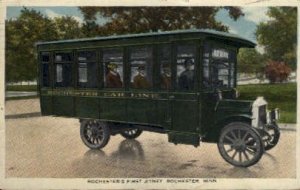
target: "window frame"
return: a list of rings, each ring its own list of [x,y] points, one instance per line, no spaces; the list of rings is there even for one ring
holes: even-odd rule
[[[154,48],[154,62],[153,66],[154,74],[154,90],[157,91],[165,92],[172,91],[173,87],[173,82],[172,78],[173,74],[172,69],[172,47],[173,49],[172,43],[159,43],[161,44],[156,44],[156,46]],[[168,58],[170,63],[170,73],[171,71],[170,87],[169,89],[165,89],[161,88],[161,77],[162,67],[161,69],[162,64],[161,64],[163,59],[161,58],[160,53],[164,46],[167,47],[169,46],[170,50],[170,54]]]
[[[53,63],[53,69],[52,67],[53,73],[53,88],[74,88],[75,84],[74,84],[77,79],[75,79],[76,77],[76,75],[74,71],[76,65],[75,54],[73,49],[69,50],[70,49],[66,50],[54,50],[52,55]],[[66,64],[70,64],[71,69],[70,74],[71,74],[70,79],[70,85],[68,86],[57,86],[56,78],[57,80],[56,65],[58,64],[62,64],[62,65]],[[70,53],[71,55],[72,56],[70,61],[57,61],[56,62],[55,57],[57,53]],[[64,76],[62,72],[62,74],[62,79]],[[63,70],[62,71],[63,73]]]
[[[200,48],[201,43],[201,39],[200,38],[198,39],[193,41],[189,40],[185,40],[175,41],[172,43],[172,85],[172,91],[183,93],[193,93],[198,91],[199,90],[198,86],[199,82],[199,68],[200,68],[199,64]],[[178,89],[177,78],[177,56],[178,54],[177,47],[181,45],[193,45],[195,46],[194,65],[194,80],[193,89],[191,90],[182,90]],[[201,76],[202,78],[202,73]]]
[[[126,63],[125,54],[126,54],[124,46],[112,47],[108,46],[110,47],[101,47],[100,51],[99,49],[100,54],[99,59],[99,68],[98,72],[100,77],[99,76],[100,83],[99,88],[110,91],[120,90],[124,90],[126,87]],[[123,83],[121,88],[106,87],[105,80],[103,79],[107,76],[105,76],[106,69],[104,63],[105,65],[104,58],[104,54],[105,50],[117,50],[121,51],[122,55],[123,76],[123,77],[120,76],[122,80],[122,84]]]
[[[157,72],[155,72],[157,65],[156,61],[157,59],[155,45],[155,43],[150,43],[152,44],[146,44],[132,45],[126,46],[126,59],[127,63],[126,67],[127,75],[126,80],[127,78],[127,82],[126,84],[128,85],[127,90],[132,91],[155,91],[156,87],[156,83],[155,81],[157,80],[155,74]],[[146,59],[151,61],[151,69],[150,74],[151,72],[151,84],[150,88],[134,88],[131,83],[132,72],[131,74],[132,65],[131,63],[132,59],[130,58],[132,49],[138,48],[142,48],[144,47],[149,48],[151,51],[151,56]]]
[[[91,48],[87,49],[79,49],[75,51],[74,60],[75,66],[74,71],[75,69],[75,75],[73,78],[74,81],[75,79],[75,85],[77,89],[98,89],[100,85],[99,80],[98,80],[100,75],[99,70],[100,70],[99,65],[99,54],[97,49],[95,48]],[[80,86],[79,77],[79,64],[81,63],[85,63],[88,65],[86,66],[87,72],[87,81],[85,86]],[[89,66],[88,68],[89,63],[94,63],[96,68],[95,67],[95,71],[93,71],[95,74],[95,80],[96,84],[94,87],[90,87],[88,86],[89,80]],[[79,56],[80,52],[94,52],[95,54],[95,59],[93,60],[89,60],[81,61],[79,60]]]
[[[51,73],[52,69],[52,52],[50,51],[40,51],[38,55],[39,56],[40,74],[41,72],[40,77],[40,81],[39,86],[40,84],[41,88],[52,88],[52,71]],[[44,86],[44,69],[43,71],[44,67],[43,68],[44,64],[48,64],[48,86]],[[47,53],[49,56],[49,61],[47,62],[43,61],[42,57],[43,57],[42,53]]]
[[[201,89],[208,90],[212,90],[217,88],[222,90],[223,89],[227,90],[230,89],[236,88],[237,84],[237,60],[238,48],[234,46],[231,46],[227,44],[210,40],[205,40],[202,42],[202,46],[201,65],[202,70],[201,83]],[[212,68],[213,70],[212,62],[215,60],[220,61],[225,60],[229,63],[228,70],[229,75],[228,76],[228,86],[226,87],[217,87],[212,84]],[[205,60],[204,54],[205,50],[205,46],[209,46],[209,55],[207,59],[209,60],[209,66],[208,64],[209,72],[209,83],[210,83],[209,87],[205,87],[203,84],[204,78],[204,73],[203,75],[204,69],[204,58]],[[224,49],[228,51],[229,55],[227,60],[226,58],[214,59],[212,56],[212,49]],[[234,58],[230,61],[230,53],[234,53]],[[232,69],[233,68],[234,70],[233,77],[231,75]],[[231,86],[231,80],[233,79],[233,86]],[[233,67],[232,66],[231,62],[232,60],[233,66]]]

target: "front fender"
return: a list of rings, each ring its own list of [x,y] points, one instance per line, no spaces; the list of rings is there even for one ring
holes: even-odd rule
[[[206,131],[205,135],[202,137],[202,141],[205,142],[211,142],[215,143],[218,142],[219,136],[221,131],[224,127],[230,123],[235,122],[244,122],[250,124],[251,127],[251,123],[252,119],[250,115],[244,114],[239,114],[237,115],[232,115],[224,118],[216,123]]]

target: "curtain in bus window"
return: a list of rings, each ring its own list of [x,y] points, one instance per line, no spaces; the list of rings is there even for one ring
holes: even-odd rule
[[[80,83],[84,83],[88,82],[87,75],[87,63],[80,63],[78,64],[79,66],[78,70],[79,76],[78,78],[79,82]]]
[[[62,64],[57,64],[56,67],[56,83],[61,83],[63,80],[63,75],[62,72],[63,74],[62,70],[63,70]]]
[[[177,46],[177,75],[176,79],[177,85],[177,89],[185,91],[194,90],[194,79],[195,75],[194,71],[195,57],[196,49],[195,45],[181,45]]]
[[[55,80],[56,78],[55,86],[58,87],[68,87],[72,86],[72,66],[73,62],[72,52],[59,52],[54,54],[55,70]]]
[[[122,88],[123,86],[123,51],[120,49],[107,49],[103,50],[103,58],[102,63],[103,61],[104,75],[104,87],[109,88]]]
[[[72,61],[72,53],[67,52],[69,53],[67,53],[64,52],[60,53],[56,53],[55,56],[55,62],[67,62]]]
[[[131,75],[130,80],[131,86],[132,88],[143,89],[148,89],[152,87],[152,48],[150,47],[134,47],[136,48],[131,48],[130,53],[130,57]]]
[[[97,72],[96,55],[96,51],[80,51],[78,54],[78,86],[81,87],[93,88],[97,87]]]

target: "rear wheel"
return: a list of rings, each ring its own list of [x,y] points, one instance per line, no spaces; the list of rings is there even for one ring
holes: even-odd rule
[[[142,130],[135,128],[129,128],[131,129],[127,129],[120,132],[120,133],[124,138],[129,139],[134,139],[141,135],[142,131]]]
[[[256,130],[249,125],[245,123],[238,122],[234,122],[229,124],[222,130],[219,138],[218,147],[220,153],[223,158],[229,163],[235,166],[242,167],[248,167],[255,164],[259,161],[262,156],[264,152],[264,148],[263,143],[259,134]]]
[[[94,120],[87,120],[81,122],[80,134],[81,138],[85,145],[91,149],[99,149],[105,147],[108,142],[110,138],[110,131],[108,126],[105,122],[101,122]]]

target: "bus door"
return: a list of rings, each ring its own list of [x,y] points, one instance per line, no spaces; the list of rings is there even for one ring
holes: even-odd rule
[[[188,43],[184,44],[182,43],[177,45],[174,49],[174,55],[175,68],[173,68],[173,81],[175,81],[175,90],[169,94],[169,98],[171,114],[172,118],[172,130],[176,131],[187,132],[199,132],[199,95],[196,91],[197,81],[196,73],[198,67],[195,63],[199,62],[198,61],[196,54],[198,47],[193,43]]]

